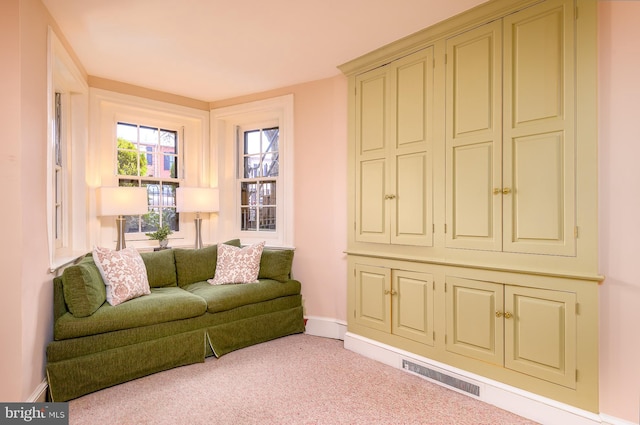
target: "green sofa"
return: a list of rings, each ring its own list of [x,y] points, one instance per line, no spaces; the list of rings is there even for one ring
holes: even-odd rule
[[[46,368],[50,397],[53,402],[66,401],[105,388],[157,372],[180,366],[204,361],[207,356],[221,356],[234,350],[280,337],[304,331],[300,281],[290,279],[293,250],[265,249],[260,259],[259,283],[212,285],[206,281],[215,275],[217,245],[199,249],[176,249],[141,253],[147,272],[151,293],[125,302],[115,307],[104,301],[104,283],[90,253],[78,263],[65,269],[62,276],[54,278],[54,340],[48,344]],[[240,240],[225,242],[240,247]]]

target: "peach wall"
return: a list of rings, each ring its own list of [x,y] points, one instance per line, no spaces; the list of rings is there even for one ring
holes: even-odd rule
[[[0,208],[0,222],[4,224],[2,232],[5,247],[10,245],[11,249],[3,249],[0,258],[3,277],[0,281],[0,345],[0,375],[2,379],[0,386],[0,401],[19,401],[22,395],[20,383],[23,371],[21,365],[22,325],[20,304],[22,273],[21,267],[22,257],[22,229],[20,225],[22,213],[21,203],[20,176],[22,151],[21,144],[14,141],[20,141],[20,51],[19,28],[19,0],[4,0],[0,6],[0,56],[3,60],[0,69],[0,92],[3,98],[0,104],[0,126],[3,130],[3,140],[0,152],[0,178],[3,183],[3,202],[13,208]]]
[[[638,246],[640,239],[640,169],[638,162],[640,155],[640,109],[638,105],[640,98],[640,80],[637,75],[640,70],[640,2],[620,1],[600,1],[598,10],[599,28],[599,155],[600,271],[606,278],[600,289],[600,411],[611,416],[636,423],[640,422],[640,250]]]
[[[346,322],[346,258],[343,253],[346,248],[346,205],[347,81],[345,76],[340,76],[262,93],[211,103],[211,109],[265,99],[292,93],[294,97],[294,156],[294,229],[296,250],[293,271],[294,276],[302,282],[302,292],[306,316],[316,316]]]

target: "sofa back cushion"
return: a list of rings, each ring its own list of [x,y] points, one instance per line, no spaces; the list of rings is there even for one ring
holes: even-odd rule
[[[292,249],[281,249],[265,248],[262,253],[258,278],[261,279],[271,279],[283,282],[289,281],[290,277],[294,252]]]
[[[217,257],[217,244],[199,249],[183,249],[177,248],[173,250],[174,252],[178,286],[183,287],[191,284],[197,282],[205,281],[214,277],[215,273]],[[240,247],[241,245],[239,238],[225,242],[225,244]]]
[[[140,253],[141,256],[146,268],[150,288],[173,287],[177,286],[177,279],[176,266],[174,258],[174,250],[170,249],[151,252],[144,252]]]
[[[78,264],[65,268],[62,275],[63,290],[65,301],[69,310],[74,317],[87,317],[94,313],[106,300],[106,288],[99,270],[91,256],[87,256],[81,260]]]

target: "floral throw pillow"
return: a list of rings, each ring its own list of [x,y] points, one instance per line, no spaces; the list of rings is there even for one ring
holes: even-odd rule
[[[93,257],[96,264],[106,285],[106,300],[110,305],[115,306],[131,299],[144,295],[150,294],[150,288],[145,265],[140,255],[136,249],[132,247],[117,251],[105,248],[96,247],[93,251]]]
[[[214,279],[209,279],[208,282],[213,285],[236,283],[257,283],[261,256],[264,248],[265,242],[260,243],[242,248],[240,248],[224,244],[218,244],[217,261]]]

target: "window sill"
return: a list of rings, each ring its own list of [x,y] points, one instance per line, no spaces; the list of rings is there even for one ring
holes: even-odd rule
[[[73,263],[79,259],[86,255],[86,251],[61,250],[55,253],[55,256],[52,260],[49,271],[50,273],[55,274],[61,269]]]

